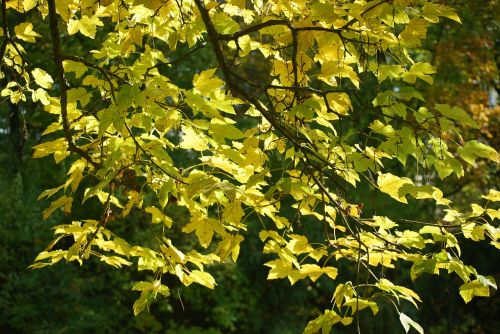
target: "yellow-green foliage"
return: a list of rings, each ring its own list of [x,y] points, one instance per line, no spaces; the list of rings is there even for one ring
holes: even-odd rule
[[[457,233],[476,241],[487,239],[495,248],[500,248],[498,193],[494,189],[465,213],[443,194],[431,177],[426,183],[394,174],[394,165],[425,171],[436,180],[464,176],[464,163],[473,164],[480,158],[499,164],[499,154],[483,142],[461,140],[459,125],[478,126],[464,110],[447,105],[427,105],[417,87],[433,83],[434,66],[418,60],[412,50],[422,44],[429,26],[443,19],[460,20],[453,9],[427,1],[387,0],[363,1],[277,0],[273,1],[133,0],[3,0],[2,75],[12,78],[0,93],[13,103],[38,102],[55,118],[44,133],[52,138],[34,147],[34,157],[53,156],[57,164],[65,159],[70,166],[65,183],[40,195],[53,201],[43,214],[45,219],[61,208],[65,213],[95,197],[102,205],[102,217],[61,223],[54,231],[56,239],[34,260],[33,269],[63,261],[83,261],[93,256],[114,267],[131,266],[154,273],[153,281],[136,283],[132,289],[142,292],[133,309],[136,314],[142,312],[159,295],[170,295],[163,276],[173,276],[186,286],[195,283],[213,289],[217,285],[210,272],[210,264],[237,261],[251,219],[259,221],[263,253],[272,255],[268,279],[286,278],[292,284],[305,279],[315,281],[322,276],[337,281],[339,261],[352,261],[358,276],[338,283],[332,299],[332,308],[306,326],[305,333],[328,332],[334,324],[349,325],[357,311],[368,309],[377,314],[384,295],[393,301],[398,312],[403,299],[417,305],[421,300],[415,292],[378,275],[373,267],[399,268],[404,261],[411,263],[412,280],[422,274],[455,273],[464,281],[459,293],[467,303],[475,296],[488,296],[495,281],[463,263]],[[435,200],[438,208],[436,221],[401,223],[400,218],[364,214],[362,203],[354,203],[349,192],[363,183],[401,203],[416,200]],[[148,245],[134,245],[113,233],[113,226],[133,211],[142,211],[152,224],[161,225]],[[188,88],[177,83],[171,71],[181,62],[187,62],[206,46],[217,61],[197,70]],[[46,39],[52,44],[54,72],[32,67],[25,57],[24,45]],[[80,55],[66,54],[63,43],[77,37],[97,40],[96,48]],[[164,212],[168,205],[184,207],[191,218],[183,227]],[[198,244],[174,244],[168,236],[174,227],[197,237]],[[349,133],[349,125],[358,122],[359,113],[370,114],[371,121],[364,133]],[[50,26],[51,36],[40,36],[29,18],[39,15]],[[296,230],[302,219],[323,235],[316,241]],[[11,10],[26,14],[26,21],[11,28],[5,18]],[[399,317],[405,330],[423,328],[401,312]],[[74,241],[68,249],[58,249],[58,241],[69,236]],[[182,167],[177,158],[181,154],[191,156],[192,165]],[[377,79],[376,91],[364,91],[363,82]],[[363,105],[363,97],[373,94],[373,103]],[[75,195],[83,192],[83,203]]]

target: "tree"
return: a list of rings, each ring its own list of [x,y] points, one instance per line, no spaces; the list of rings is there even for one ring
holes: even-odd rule
[[[81,263],[93,256],[114,267],[132,266],[151,273],[149,280],[137,282],[132,289],[140,292],[133,311],[140,314],[160,295],[170,295],[169,282],[175,280],[186,286],[196,283],[213,289],[216,283],[210,272],[212,264],[237,261],[244,238],[256,229],[268,257],[269,279],[287,278],[292,284],[305,279],[333,281],[331,307],[307,325],[305,333],[328,332],[333,325],[360,324],[358,313],[365,308],[375,315],[383,304],[393,305],[405,330],[422,328],[406,314],[406,302],[417,306],[421,299],[414,291],[390,278],[407,270],[413,280],[424,274],[455,273],[463,282],[458,291],[467,303],[475,296],[488,296],[496,281],[463,262],[458,236],[476,241],[488,240],[493,247],[500,248],[498,223],[500,194],[494,188],[463,211],[444,195],[437,185],[464,176],[464,166],[482,158],[497,169],[500,155],[486,143],[462,138],[461,127],[477,128],[477,123],[462,109],[444,104],[428,105],[419,90],[433,82],[434,66],[419,60],[418,50],[426,36],[428,27],[443,18],[461,21],[452,8],[427,1],[396,0],[323,2],[319,1],[149,1],[3,0],[2,5],[2,72],[7,82],[1,93],[14,105],[37,101],[55,120],[44,132],[48,140],[34,147],[34,157],[53,156],[56,162],[69,164],[66,182],[39,195],[52,202],[42,215],[47,218],[60,208],[69,215],[75,202],[84,207],[100,205],[101,216],[83,216],[55,227],[55,240],[36,258],[33,269],[67,260]],[[117,226],[132,213],[140,213],[149,222],[150,240],[140,244],[116,234]],[[24,45],[46,39],[51,43],[53,70],[32,66]],[[208,48],[208,64],[191,78],[178,78],[173,69]],[[96,40],[80,55],[66,53],[66,43],[75,38]],[[420,221],[408,214],[412,207],[424,207],[434,211],[434,221]],[[399,213],[379,204],[400,202]],[[42,37],[36,29],[48,25],[50,36]],[[173,215],[180,213],[189,218],[186,224]],[[187,234],[174,240],[174,230]],[[12,27],[13,17],[22,21]]]

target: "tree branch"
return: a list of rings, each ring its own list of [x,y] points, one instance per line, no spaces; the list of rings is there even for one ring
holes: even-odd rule
[[[280,19],[273,19],[243,29],[235,33],[231,34],[217,34],[219,39],[226,41],[236,40],[243,36],[247,35],[251,33],[256,32],[267,27],[279,25],[290,27],[290,23],[288,20]],[[195,0],[198,6],[198,1]]]
[[[67,108],[68,98],[67,94],[68,86],[64,74],[63,59],[61,51],[61,47],[60,36],[58,26],[58,22],[55,4],[55,0],[48,0],[49,16],[49,24],[52,37],[53,47],[53,56],[61,92],[60,101],[61,115],[63,128],[68,145],[68,150],[76,153],[83,157],[89,163],[96,168],[100,168],[100,164],[94,161],[89,155],[89,154],[74,144],[68,119],[67,112]]]
[[[10,39],[10,33],[7,20],[6,9],[6,0],[2,0],[1,8],[2,24],[3,34],[4,32],[5,36],[0,47],[0,70],[3,64],[3,60],[7,45]]]

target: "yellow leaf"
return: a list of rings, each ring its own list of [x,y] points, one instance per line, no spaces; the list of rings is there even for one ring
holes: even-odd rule
[[[34,31],[33,30],[33,24],[29,22],[24,22],[14,27],[14,31],[17,38],[27,42],[34,43],[35,43],[35,37],[41,37],[41,35],[40,35]]]
[[[351,101],[348,94],[344,93],[328,93],[326,96],[330,108],[335,112],[343,115],[347,115],[350,109],[351,110],[352,110],[352,106]],[[329,115],[332,117],[335,119],[334,115]]]
[[[225,13],[215,13],[211,18],[215,28],[219,33],[224,34],[230,34],[234,33],[240,29],[240,27],[238,23],[229,17],[229,15]]]
[[[419,324],[413,320],[405,314],[404,313],[400,313],[400,321],[404,328],[407,334],[412,326],[419,334],[424,334],[424,331],[420,324]]]
[[[81,77],[87,70],[87,67],[83,64],[79,62],[69,61],[71,60],[64,60],[63,63],[64,70],[67,72],[74,72],[76,77],[77,78]]]
[[[224,209],[222,217],[224,222],[226,223],[230,223],[235,226],[240,226],[241,224],[240,225],[241,220],[244,215],[244,212],[241,206],[241,202],[238,200],[234,200],[236,201],[231,201]]]
[[[481,296],[486,297],[490,295],[489,289],[489,285],[483,284],[478,280],[476,278],[476,280],[469,282],[465,283],[461,286],[460,287],[460,294],[466,303],[470,302],[474,296]]]
[[[431,75],[432,74],[436,73],[436,69],[432,65],[428,63],[416,63],[412,65],[409,71],[403,74],[403,81],[410,83],[415,83],[417,78],[418,78],[431,84],[433,83],[433,79]]]
[[[190,199],[197,195],[210,193],[211,191],[215,189],[216,185],[218,184],[218,180],[214,177],[210,175],[210,176],[200,171],[193,171],[186,180],[188,184],[186,187],[186,195],[188,199]]]
[[[425,38],[427,33],[427,29],[430,23],[424,19],[420,18],[412,18],[406,26],[404,30],[400,33],[399,37],[402,44],[407,47],[415,47],[421,45],[421,40]]]
[[[331,267],[324,267],[322,268],[317,265],[313,264],[303,264],[300,269],[300,273],[306,276],[308,276],[314,283],[321,275],[325,274],[331,278],[331,279],[335,279],[338,273],[338,269]]]
[[[209,273],[197,270],[192,270],[187,278],[188,284],[195,283],[205,286],[211,289],[213,289],[214,288],[216,284],[215,280],[212,275],[209,274]]]
[[[240,251],[240,243],[245,239],[240,235],[233,235],[229,233],[224,233],[222,239],[217,246],[216,252],[219,256],[223,262],[227,257],[230,253],[233,262],[236,262]]]
[[[171,240],[164,238],[163,239],[164,243],[160,247],[163,253],[169,257],[170,257],[170,261],[174,261],[178,263],[182,263],[183,264],[185,262],[186,256],[172,244]]]
[[[393,256],[388,252],[377,252],[373,251],[372,253],[371,251],[368,261],[370,266],[377,266],[380,264],[383,266],[390,268],[394,268],[394,265],[392,264]]]
[[[195,74],[193,81],[195,91],[205,96],[209,96],[212,92],[220,88],[225,82],[214,76],[216,69],[210,69],[204,71],[199,74]]]
[[[217,220],[206,217],[199,215],[193,216],[188,224],[182,228],[182,232],[189,233],[195,231],[196,236],[197,236],[201,246],[207,248],[210,244],[212,240],[214,233],[217,230],[220,234],[222,227]]]
[[[360,311],[368,307],[372,310],[373,315],[375,315],[378,313],[379,309],[378,305],[374,302],[366,299],[358,298],[352,298],[345,302],[344,305],[352,308],[352,312],[355,313],[356,311]]]
[[[25,13],[26,12],[34,8],[37,4],[37,0],[23,0],[23,5]]]
[[[39,68],[35,68],[32,72],[32,74],[36,83],[41,87],[46,89],[50,89],[52,86],[53,82],[54,82],[52,78],[48,73],[43,70]]]
[[[69,155],[67,148],[67,144],[65,138],[59,138],[53,141],[42,143],[33,147],[34,149],[33,158],[39,158],[44,157],[50,154],[54,154],[54,157],[57,163]]]
[[[1,96],[10,96],[10,99],[11,103],[16,104],[20,101],[26,101],[26,98],[24,94],[19,90],[13,91],[9,89],[3,89],[1,93]]]
[[[270,261],[263,265],[267,266],[271,268],[268,274],[267,279],[271,280],[274,279],[278,279],[288,277],[292,284],[296,282],[299,279],[305,277],[299,271],[292,268],[291,264],[285,263],[280,258],[276,260]]]
[[[166,215],[156,207],[152,206],[145,209],[145,211],[152,214],[152,223],[155,224],[164,223],[169,229],[172,225],[172,219]]]
[[[500,219],[500,210],[488,209],[487,208],[486,213],[492,220],[496,219]]]
[[[446,17],[455,21],[461,23],[461,21],[459,17],[453,9],[444,5],[432,3],[427,2],[422,9],[422,16],[430,22],[435,23],[439,23],[439,16]]]
[[[407,178],[401,178],[392,174],[388,173],[386,174],[379,174],[377,182],[380,190],[398,201],[403,203],[407,203],[405,196],[408,192],[407,186],[413,186],[413,182]]]
[[[204,134],[190,126],[182,126],[182,140],[179,146],[184,149],[192,149],[198,151],[203,151],[209,148],[208,144],[208,140],[206,138]]]
[[[372,224],[379,227],[380,229],[384,230],[388,230],[398,226],[398,224],[397,224],[388,218],[383,216],[374,216],[373,218],[374,220]]]
[[[385,65],[383,64],[378,66],[378,79],[380,83],[388,78],[391,80],[396,79],[396,80],[405,72],[404,68],[400,65]]]
[[[341,321],[344,325],[348,325],[352,319],[348,317],[342,318],[335,311],[331,310],[325,310],[324,314],[309,322],[304,330],[303,334],[315,334],[320,332],[320,330],[322,334],[330,333],[332,326]]]
[[[37,199],[38,200],[42,199],[43,198],[49,198],[60,190],[65,186],[63,185],[60,186],[52,189],[45,190],[41,193]]]
[[[349,78],[354,85],[359,89],[359,79],[356,73],[352,67],[345,63],[340,61],[329,61],[324,63],[322,67],[322,74],[318,78],[322,80],[328,84],[332,86],[337,86],[337,82],[335,77],[344,78]]]
[[[435,199],[438,204],[443,205],[448,205],[451,201],[447,199],[443,198],[443,194],[441,190],[435,187],[428,185],[424,185],[420,186],[408,187],[408,193],[412,196],[417,199]]]
[[[67,26],[68,32],[71,36],[72,35],[78,32],[84,35],[93,39],[95,37],[97,26],[103,26],[103,22],[96,16],[89,17],[85,15],[79,20],[70,19]]]
[[[91,97],[91,93],[90,95],[85,88],[81,87],[77,88],[75,88],[69,89],[67,93],[68,97],[68,103],[75,103],[79,101],[82,108],[86,106],[90,101]]]
[[[147,24],[150,17],[154,15],[155,13],[154,11],[148,8],[141,4],[133,7],[129,10],[131,14],[133,14],[132,20],[136,22],[144,23]]]
[[[70,21],[69,20],[73,15],[72,7],[73,1],[74,0],[57,0],[56,2],[55,0],[56,8],[57,12],[59,13],[62,19],[66,22]]]
[[[116,268],[120,268],[123,266],[121,265],[130,266],[132,263],[120,257],[114,256],[101,256],[100,259],[100,261],[104,262]]]
[[[216,123],[212,122],[209,126],[210,128],[211,133],[212,131],[214,137],[221,137],[231,139],[240,139],[245,138],[245,134],[240,130],[236,127],[230,124],[224,124]]]
[[[500,191],[495,190],[491,188],[488,195],[483,195],[482,197],[487,200],[496,202],[500,201]]]
[[[71,210],[71,206],[73,199],[64,195],[63,195],[51,203],[49,207],[43,211],[43,219],[47,219],[56,209],[63,207],[65,213],[69,213]]]
[[[50,104],[49,97],[48,93],[43,89],[41,88],[39,88],[32,92],[32,98],[34,102],[39,101],[43,104],[41,105],[48,105]]]

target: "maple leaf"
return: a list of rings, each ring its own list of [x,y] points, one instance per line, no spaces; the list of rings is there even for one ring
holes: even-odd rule
[[[193,84],[196,92],[200,93],[200,94],[205,96],[209,96],[216,90],[223,86],[224,82],[220,79],[218,77],[214,76],[216,69],[209,69],[195,75],[193,79]]]
[[[70,19],[67,26],[68,32],[71,36],[72,35],[78,32],[84,35],[93,39],[97,31],[97,26],[104,26],[103,22],[96,16],[89,17],[85,15],[79,20],[75,19]]]
[[[20,39],[26,42],[34,43],[36,42],[35,37],[41,37],[41,35],[37,33],[33,30],[33,24],[29,22],[24,22],[14,27],[14,31],[16,38]]]

